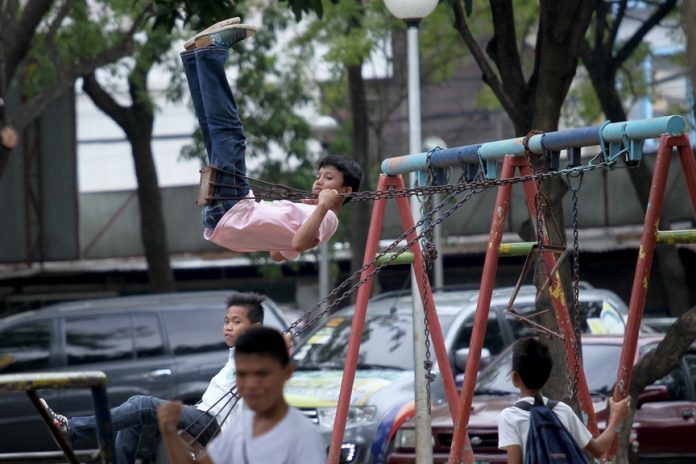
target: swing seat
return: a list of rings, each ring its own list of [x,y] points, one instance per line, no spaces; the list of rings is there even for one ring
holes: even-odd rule
[[[195,201],[195,205],[203,206],[211,204],[214,192],[214,184],[217,178],[217,170],[214,168],[209,166],[199,171],[201,176],[200,177],[199,187],[197,199]]]
[[[192,436],[184,430],[178,430],[178,436],[182,439],[186,446],[187,450],[191,456],[195,461],[202,451],[206,448]]]

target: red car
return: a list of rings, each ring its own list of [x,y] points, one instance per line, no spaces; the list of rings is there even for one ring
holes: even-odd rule
[[[632,461],[643,463],[696,463],[696,345],[682,359],[680,365],[668,375],[646,388],[640,395],[631,436]],[[480,375],[474,397],[468,431],[477,462],[496,463],[506,463],[506,454],[498,448],[497,420],[501,410],[515,403],[519,396],[510,379],[512,353],[509,347],[487,367]],[[623,339],[615,336],[585,336],[583,340],[583,361],[589,388],[595,401],[595,407],[600,427],[604,426],[606,398],[611,392],[616,376]],[[446,463],[452,442],[453,426],[447,404],[432,408],[433,451],[435,463]],[[387,458],[387,464],[415,463],[415,437],[414,422],[408,421],[396,431],[390,446],[392,451]],[[638,352],[640,356],[655,348],[662,336],[650,335],[639,338]]]

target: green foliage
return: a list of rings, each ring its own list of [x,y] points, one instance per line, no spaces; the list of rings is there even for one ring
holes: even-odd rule
[[[297,21],[299,22],[302,18],[303,14],[307,15],[313,12],[319,17],[323,17],[324,11],[323,0],[281,0],[281,3],[287,3],[294,14]],[[331,2],[335,4],[339,2],[339,0],[331,0]]]
[[[265,180],[292,185],[299,188],[308,188],[314,171],[314,167],[307,144],[310,134],[310,127],[299,111],[314,101],[307,65],[311,57],[306,54],[306,49],[294,47],[290,44],[281,42],[290,27],[295,26],[292,17],[287,10],[275,5],[262,10],[262,25],[254,39],[242,42],[233,49],[228,63],[230,80],[245,128],[249,159],[259,158],[263,160],[260,168],[250,170],[250,174]],[[197,157],[205,160],[205,150],[198,134],[194,144],[183,148],[181,155],[185,158]],[[182,94],[183,79],[176,79],[176,91],[170,90],[170,94]],[[273,153],[283,153],[283,160],[273,159]]]

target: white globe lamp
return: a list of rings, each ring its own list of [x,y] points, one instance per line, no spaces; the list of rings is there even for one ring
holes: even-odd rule
[[[398,18],[406,21],[419,20],[426,17],[434,10],[438,3],[438,0],[384,0],[385,5],[391,14]]]

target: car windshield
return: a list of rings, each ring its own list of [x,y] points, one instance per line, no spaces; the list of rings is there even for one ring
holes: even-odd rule
[[[385,314],[366,317],[358,361],[358,369],[413,370],[413,336],[411,316],[403,314]],[[299,346],[293,357],[297,368],[301,370],[328,369],[343,369],[345,361],[351,329],[352,317],[334,316],[329,319],[317,330],[309,335],[305,343]],[[440,321],[444,331],[452,321],[450,316],[440,316]]]
[[[583,344],[583,365],[587,379],[589,389],[592,394],[605,395],[611,392],[612,386],[615,382],[621,351],[621,345],[615,344]],[[512,350],[507,350],[486,369],[482,372],[477,384],[475,394],[504,395],[515,395],[520,392],[512,385],[510,376],[512,361]]]

